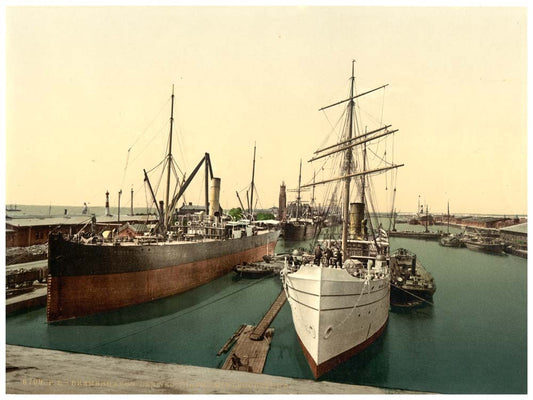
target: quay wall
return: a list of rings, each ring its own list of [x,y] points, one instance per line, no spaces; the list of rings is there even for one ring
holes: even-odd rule
[[[6,393],[11,394],[394,394],[421,393],[392,389],[335,383],[324,381],[318,382],[309,380],[200,367],[133,360],[111,357],[90,355],[10,345],[6,345]]]

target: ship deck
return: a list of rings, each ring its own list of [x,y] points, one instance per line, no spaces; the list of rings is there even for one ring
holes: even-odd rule
[[[96,243],[86,243],[86,245],[91,246],[108,246],[110,247],[119,245],[122,246],[137,246],[141,245],[146,246],[167,246],[181,244],[188,244],[199,243],[214,242],[222,240],[233,240],[232,238],[224,239],[220,237],[210,238],[212,237],[203,238],[199,238],[191,235],[185,240],[176,240],[168,241],[156,240],[155,238],[147,237],[140,240],[128,241],[130,240],[118,241],[107,241]],[[271,231],[258,231],[255,236],[267,235]]]

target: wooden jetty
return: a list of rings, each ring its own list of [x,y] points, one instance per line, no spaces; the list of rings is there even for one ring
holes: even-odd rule
[[[247,325],[241,325],[232,336],[228,340],[219,352],[218,355],[229,350],[233,343],[236,343],[221,368],[228,370],[235,370],[251,372],[260,374],[263,370],[266,360],[274,330],[273,328],[268,328],[287,300],[284,289],[280,294],[276,299],[260,321],[257,326]]]
[[[257,373],[262,373],[266,359],[270,346],[271,339],[274,330],[271,328],[266,330],[262,340],[252,340],[250,337],[255,327],[251,325],[246,325],[246,326],[238,338],[234,347],[224,363],[221,369],[243,371]]]
[[[217,356],[219,356],[223,353],[227,352],[235,342],[247,326],[246,324],[242,324],[228,340],[217,354]]]
[[[249,337],[253,340],[261,340],[267,329],[275,318],[287,300],[286,294],[283,288],[281,292],[278,296],[270,308],[259,323],[255,328]]]

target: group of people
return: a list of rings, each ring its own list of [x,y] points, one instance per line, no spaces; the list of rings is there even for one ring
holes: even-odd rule
[[[328,243],[323,251],[321,244],[317,244],[314,250],[314,259],[301,253],[299,250],[294,250],[293,253],[288,255],[287,260],[288,264],[294,266],[299,266],[313,260],[314,265],[321,266],[319,265],[338,268],[342,267],[342,250],[335,244]]]
[[[340,249],[335,245],[330,245],[326,246],[323,252],[322,248],[319,242],[315,247],[314,254],[314,265],[322,265],[334,267],[342,267],[342,253]]]

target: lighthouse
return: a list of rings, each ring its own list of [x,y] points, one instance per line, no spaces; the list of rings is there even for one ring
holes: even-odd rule
[[[110,216],[109,201],[109,193],[110,192],[106,191],[106,195],[105,210],[105,216]]]

